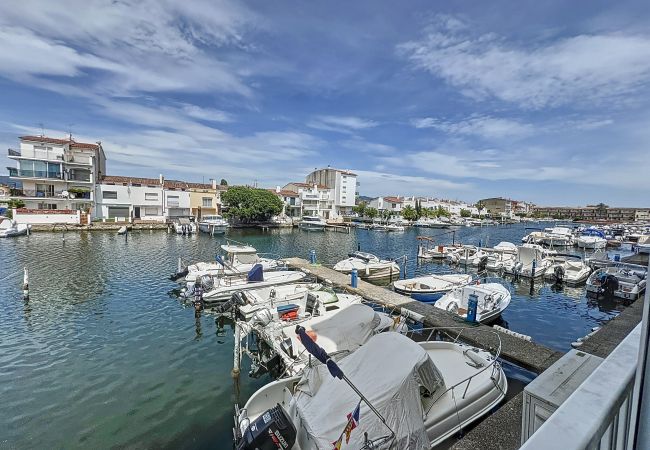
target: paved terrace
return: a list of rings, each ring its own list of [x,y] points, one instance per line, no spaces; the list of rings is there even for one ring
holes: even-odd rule
[[[357,289],[349,287],[350,277],[326,267],[311,264],[306,260],[298,258],[290,258],[285,260],[290,267],[310,271],[321,280],[328,280],[334,284],[379,304],[421,314],[424,318],[425,325],[429,327],[456,327],[467,324],[450,313],[378,286],[359,280]],[[467,450],[479,448],[483,450],[514,450],[520,447],[523,393],[519,393],[495,412],[484,419],[459,441],[452,446],[451,450]],[[463,332],[462,340],[470,344],[488,345],[496,347],[497,341],[493,334],[481,332],[487,330],[497,332],[501,338],[503,359],[539,374],[552,365],[563,354],[547,347],[502,333],[484,325],[476,325]],[[637,301],[627,308],[618,316],[607,323],[603,328],[584,343],[580,350],[605,358],[627,335],[642,319],[643,301]]]

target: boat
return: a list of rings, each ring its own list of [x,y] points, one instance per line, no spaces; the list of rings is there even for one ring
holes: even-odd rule
[[[188,282],[185,289],[182,292],[186,298],[193,297],[199,297],[206,303],[222,302],[230,299],[233,293],[239,291],[247,289],[257,289],[263,287],[294,283],[303,281],[306,275],[303,271],[291,271],[285,270],[279,271],[263,272],[263,268],[261,264],[257,264],[246,274],[242,274],[238,276],[220,277],[204,275],[192,282]]]
[[[206,215],[201,218],[198,225],[199,231],[212,235],[219,234],[224,234],[227,230],[230,224],[220,215]]]
[[[556,246],[568,246],[573,245],[573,234],[571,229],[567,227],[559,227],[558,226],[554,227],[545,229],[545,232],[539,243],[547,245],[552,247]]]
[[[319,337],[313,342],[305,330],[297,328],[300,338],[321,363],[307,367],[303,375],[273,382],[261,388],[248,400],[243,409],[235,408],[235,443],[239,450],[282,448],[297,450],[340,448],[343,441],[346,449],[397,449],[428,450],[485,415],[504,399],[507,389],[507,379],[495,357],[486,351],[455,342],[434,341],[416,342],[402,334],[391,332],[377,334],[355,352],[335,363],[320,346]],[[272,442],[282,442],[281,447]]]
[[[476,296],[477,304],[476,321],[482,323],[488,323],[493,321],[498,318],[509,305],[511,301],[511,293],[506,287],[499,283],[492,283],[470,284],[456,288],[441,297],[433,306],[456,314],[466,320],[468,311],[469,300],[472,295]]]
[[[575,241],[577,246],[580,248],[596,250],[594,249],[604,249],[607,245],[607,238],[606,240],[605,235],[602,231],[595,229],[591,228],[583,231],[581,234]]]
[[[526,227],[526,230],[534,230],[522,238],[522,243],[535,244],[540,244],[545,236],[545,232],[540,228]]]
[[[321,308],[318,315],[309,314],[305,311],[300,315],[286,318],[271,317],[267,311],[257,312],[249,321],[237,321],[236,326],[241,330],[239,335],[242,340],[251,335],[258,341],[257,350],[249,354],[256,372],[259,365],[270,367],[272,365],[278,366],[273,371],[280,377],[295,376],[301,374],[310,361],[310,354],[303,350],[299,339],[294,330],[299,325],[309,330],[312,336],[318,336],[318,343],[335,357],[340,358],[355,351],[368,341],[373,335],[395,328],[398,323],[385,313],[376,311],[369,306],[361,303],[360,296],[341,297],[336,308]]]
[[[591,268],[583,262],[580,256],[567,254],[556,254],[545,257],[552,262],[545,272],[545,278],[558,283],[564,283],[570,285],[578,285],[586,282],[591,272]]]
[[[490,249],[484,249],[488,255],[486,264],[486,268],[488,271],[499,272],[504,272],[506,267],[506,266],[513,265],[516,261],[517,254],[518,250],[515,244],[503,241]]]
[[[173,223],[173,227],[176,233],[183,235],[188,235],[196,233],[197,229],[196,224],[189,218],[182,217],[180,218],[176,218]]]
[[[641,235],[634,246],[637,249],[638,253],[650,253],[650,235]]]
[[[435,240],[433,238],[426,236],[419,236],[415,238],[421,242],[418,246],[418,258],[425,259],[436,259],[438,260],[445,259],[448,253],[456,250],[462,247],[461,245],[452,244],[450,245],[435,244]]]
[[[537,244],[524,244],[518,248],[517,258],[510,264],[504,267],[505,273],[519,277],[529,278],[533,279],[543,277],[551,262],[546,256],[553,254]]]
[[[375,255],[366,252],[358,251],[348,253],[348,258],[338,262],[333,266],[334,270],[347,274],[351,273],[352,269],[357,269],[358,276],[362,279],[373,282],[383,283],[384,282],[389,283],[399,278],[401,269],[399,265],[394,260],[383,260]]]
[[[383,230],[384,228],[384,231],[392,232],[396,232],[405,231],[405,226],[397,224],[385,224]]]
[[[398,280],[393,283],[393,289],[398,293],[409,296],[416,300],[429,303],[434,302],[441,297],[445,293],[456,287],[468,284],[472,281],[472,276],[468,274],[432,274],[424,276],[402,280]]]
[[[118,229],[117,234],[119,235],[123,235],[127,233],[128,231],[128,230],[127,226],[122,226]]]
[[[193,282],[206,275],[214,277],[227,276],[235,276],[244,274],[251,270],[256,264],[261,264],[264,271],[268,271],[275,270],[284,266],[282,261],[276,258],[260,257],[254,247],[248,245],[228,243],[220,246],[225,254],[225,259],[218,255],[214,262],[199,262],[194,264],[188,265],[186,269],[187,273],[182,281],[187,282]]]
[[[429,221],[429,225],[428,225],[430,228],[443,229],[449,228],[451,225],[448,221],[446,222],[440,219],[434,219]]]
[[[448,252],[446,257],[449,262],[453,264],[458,264],[464,266],[478,267],[487,262],[488,255],[482,248],[470,245],[465,245],[455,250]]]
[[[262,322],[267,322],[281,320],[294,320],[308,317],[325,315],[345,308],[350,305],[362,302],[362,297],[356,295],[337,293],[319,283],[296,283],[243,291],[234,293],[232,298],[233,302],[229,305],[223,305],[219,308],[219,312],[225,312],[234,309],[238,318],[245,321],[258,319]]]
[[[645,291],[647,279],[647,268],[639,265],[623,263],[613,265],[595,270],[588,279],[586,285],[586,289],[588,293],[598,296],[600,295],[613,296],[628,300],[635,300],[641,296]]]
[[[19,224],[14,220],[7,218],[0,218],[0,237],[12,237],[24,235],[28,234],[31,229],[31,225],[27,224]]]
[[[298,227],[303,230],[308,231],[323,231],[328,224],[319,216],[303,216],[302,220],[298,223]]]

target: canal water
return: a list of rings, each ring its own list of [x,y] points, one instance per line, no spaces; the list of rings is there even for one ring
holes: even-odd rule
[[[235,387],[231,378],[233,340],[231,326],[206,313],[195,319],[194,310],[169,294],[176,285],[168,279],[180,256],[193,260],[212,260],[227,238],[252,245],[262,252],[307,258],[311,249],[316,250],[318,262],[330,266],[358,247],[383,257],[397,258],[406,255],[407,275],[448,272],[454,269],[441,263],[417,264],[417,235],[436,236],[448,230],[412,229],[396,234],[353,229],[350,234],[330,232],[310,233],[297,230],[232,231],[225,237],[194,236],[184,237],[157,231],[132,232],[126,237],[107,232],[43,233],[0,241],[0,440],[0,448],[231,448],[232,403],[243,402],[257,389],[268,382],[269,378],[250,379],[245,361],[240,382]],[[503,316],[502,326],[532,336],[534,341],[562,351],[570,349],[570,343],[616,315],[621,307],[617,302],[587,299],[583,288],[558,288],[547,284],[522,281],[513,284],[513,301]],[[453,239],[465,243],[494,245],[503,240],[518,243],[527,232],[522,224],[513,226],[458,229]],[[22,301],[22,268],[27,266],[30,274],[30,300]],[[451,233],[437,238],[442,242],[451,242]]]

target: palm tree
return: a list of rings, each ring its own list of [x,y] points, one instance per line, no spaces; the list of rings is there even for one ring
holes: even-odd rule
[[[602,203],[597,204],[596,206],[596,210],[598,214],[599,217],[605,217],[607,214],[608,205],[605,204],[601,202]]]

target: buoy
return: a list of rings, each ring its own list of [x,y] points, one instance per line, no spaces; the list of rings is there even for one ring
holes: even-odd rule
[[[23,297],[26,301],[29,297],[29,276],[27,267],[24,268],[23,289]]]

